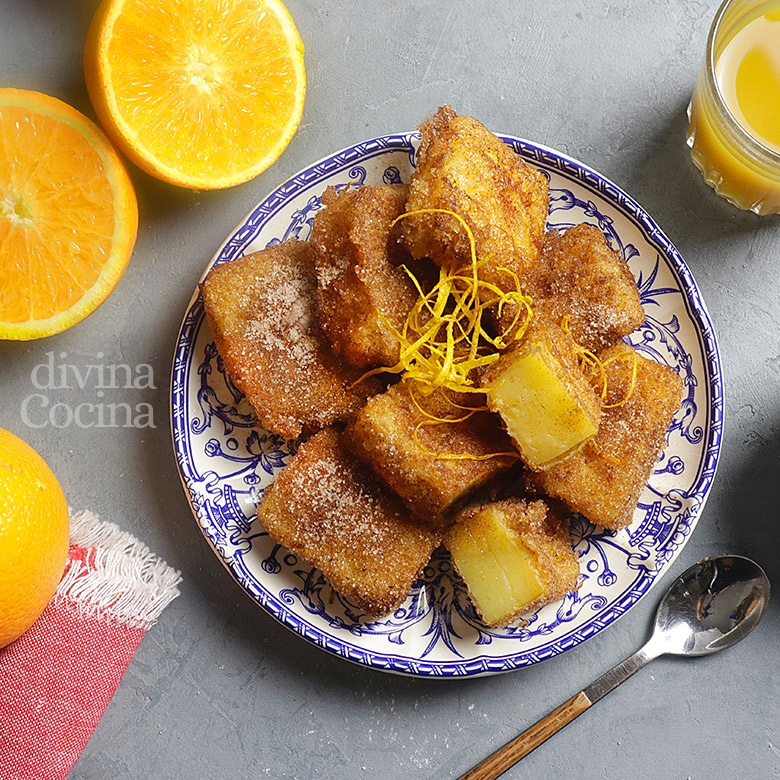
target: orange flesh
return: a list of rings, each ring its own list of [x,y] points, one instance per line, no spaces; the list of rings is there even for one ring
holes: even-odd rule
[[[71,307],[98,280],[111,249],[114,231],[114,198],[99,155],[75,128],[19,106],[4,106],[0,111],[0,187],[0,254],[14,261],[0,263],[0,321],[14,323],[45,319]],[[71,153],[62,155],[63,147]]]

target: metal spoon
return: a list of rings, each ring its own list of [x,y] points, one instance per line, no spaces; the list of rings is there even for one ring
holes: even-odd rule
[[[649,662],[663,654],[690,656],[707,655],[735,644],[753,630],[760,620],[770,596],[770,582],[760,566],[751,560],[740,556],[723,556],[715,558],[706,558],[685,571],[672,585],[659,604],[652,637],[640,650],[619,664],[527,730],[503,746],[462,776],[459,780],[493,780],[504,772]]]

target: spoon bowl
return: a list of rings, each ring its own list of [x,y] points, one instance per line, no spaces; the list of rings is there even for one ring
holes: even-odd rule
[[[502,747],[461,777],[460,780],[493,780],[653,659],[661,655],[702,656],[730,647],[745,637],[758,625],[770,597],[770,585],[767,575],[757,563],[745,557],[731,555],[704,559],[691,567],[675,580],[659,604],[652,636],[644,646],[534,725]]]
[[[739,556],[723,556],[716,558],[707,558],[692,566],[676,579],[659,604],[656,617],[654,634],[664,642],[663,652],[679,655],[697,656],[710,654],[735,644],[755,628],[762,616],[770,595],[769,580],[760,566],[750,559]]]

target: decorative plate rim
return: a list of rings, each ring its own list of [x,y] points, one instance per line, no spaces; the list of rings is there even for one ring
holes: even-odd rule
[[[184,418],[186,378],[191,370],[190,362],[183,359],[205,321],[197,285],[189,301],[176,338],[170,385],[170,421],[173,449],[182,486],[198,526],[214,552],[246,593],[280,623],[311,643],[335,655],[370,668],[407,675],[440,678],[459,678],[504,672],[529,666],[564,652],[601,632],[641,600],[675,559],[689,539],[705,505],[716,473],[722,438],[724,404],[721,361],[715,332],[699,289],[681,254],[648,213],[630,196],[610,180],[583,163],[550,147],[510,135],[496,134],[529,161],[599,195],[630,219],[647,243],[668,259],[667,270],[675,276],[688,318],[694,325],[705,376],[698,378],[706,391],[706,416],[698,472],[687,495],[698,500],[688,517],[680,522],[662,566],[654,571],[635,569],[636,577],[613,602],[583,625],[531,650],[498,655],[476,654],[464,659],[426,660],[372,650],[349,638],[334,636],[295,613],[277,595],[266,590],[235,562],[225,559],[204,524],[188,481],[186,450],[180,450],[186,441],[189,419]],[[238,258],[266,223],[296,194],[316,185],[327,167],[340,168],[393,151],[407,153],[413,158],[420,133],[410,132],[381,136],[346,147],[307,166],[270,192],[246,215],[219,248],[200,277],[201,281],[214,265]]]

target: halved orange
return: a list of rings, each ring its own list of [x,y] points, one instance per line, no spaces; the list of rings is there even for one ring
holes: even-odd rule
[[[280,0],[104,0],[91,23],[85,49],[85,79],[95,110],[112,140],[129,159],[148,173],[170,183],[194,189],[220,189],[248,181],[270,166],[288,145],[298,127],[302,114],[306,89],[303,44],[290,14]]]
[[[0,284],[0,339],[28,340],[58,333],[83,319],[104,301],[120,279],[131,257],[137,233],[138,211],[134,189],[121,159],[101,130],[86,116],[58,99],[32,91],[0,88]]]

